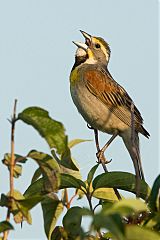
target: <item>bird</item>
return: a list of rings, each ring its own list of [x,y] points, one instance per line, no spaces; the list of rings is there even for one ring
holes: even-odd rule
[[[150,135],[148,132],[143,126],[143,119],[140,112],[127,92],[123,87],[114,80],[108,69],[108,65],[111,54],[111,50],[109,45],[103,38],[99,37],[93,36],[81,30],[80,31],[85,38],[85,42],[72,41],[78,47],[75,56],[75,61],[70,74],[70,91],[72,99],[79,112],[87,123],[94,129],[112,135],[108,142],[99,151],[97,156],[101,159],[106,149],[117,136],[121,137],[132,159],[135,170],[135,174],[138,180],[143,179],[144,181],[144,175],[141,162],[139,144],[139,133],[143,135],[148,139]]]

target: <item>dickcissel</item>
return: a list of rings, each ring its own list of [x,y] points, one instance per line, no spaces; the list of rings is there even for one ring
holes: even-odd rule
[[[143,126],[143,120],[139,111],[134,104],[133,115],[132,114],[132,105],[133,101],[124,88],[115,81],[108,70],[108,64],[111,52],[108,43],[101,38],[92,36],[82,30],[81,32],[85,38],[85,43],[77,42],[73,42],[78,48],[75,57],[75,62],[70,75],[70,90],[73,101],[80,113],[88,124],[93,128],[112,135],[111,139],[107,143],[100,151],[100,156],[102,155],[108,146],[116,136],[122,137],[124,143],[132,159],[134,165],[136,176],[140,179],[144,179],[144,176],[139,155],[139,138],[138,134],[140,133],[148,138],[150,136]],[[133,148],[132,137],[132,120],[133,118],[134,136],[135,149]]]

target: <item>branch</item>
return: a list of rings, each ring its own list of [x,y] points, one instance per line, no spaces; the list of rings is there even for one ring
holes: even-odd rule
[[[14,105],[13,113],[11,121],[11,154],[10,169],[9,167],[10,171],[10,201],[12,201],[14,193],[14,171],[15,161],[14,146],[15,130],[16,114],[17,100],[15,100]],[[10,219],[10,211],[9,206],[7,212],[6,221],[8,221],[9,223]],[[9,232],[10,231],[5,231],[3,236],[3,240],[7,240],[7,239]]]
[[[13,178],[14,174],[15,158],[15,152],[14,148],[15,146],[14,142],[15,134],[15,130],[16,114],[17,100],[15,100],[13,114],[11,126],[11,155],[10,170],[10,197],[13,197],[14,189],[14,176]]]

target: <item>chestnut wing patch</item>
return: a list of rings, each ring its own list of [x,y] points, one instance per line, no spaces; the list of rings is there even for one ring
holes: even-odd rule
[[[96,70],[92,69],[91,70],[87,70],[84,74],[84,81],[88,90],[102,102],[106,107],[110,109],[110,111],[116,115],[119,119],[129,126],[131,126],[131,106],[132,100],[125,90],[118,83],[114,81],[109,72],[102,70],[94,69]],[[139,111],[135,105],[134,109],[135,123],[139,125],[143,124],[143,120]]]

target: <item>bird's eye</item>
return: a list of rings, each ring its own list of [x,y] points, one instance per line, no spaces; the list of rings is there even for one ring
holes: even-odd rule
[[[98,44],[95,44],[95,46],[97,49],[100,48],[100,44],[96,43]]]

